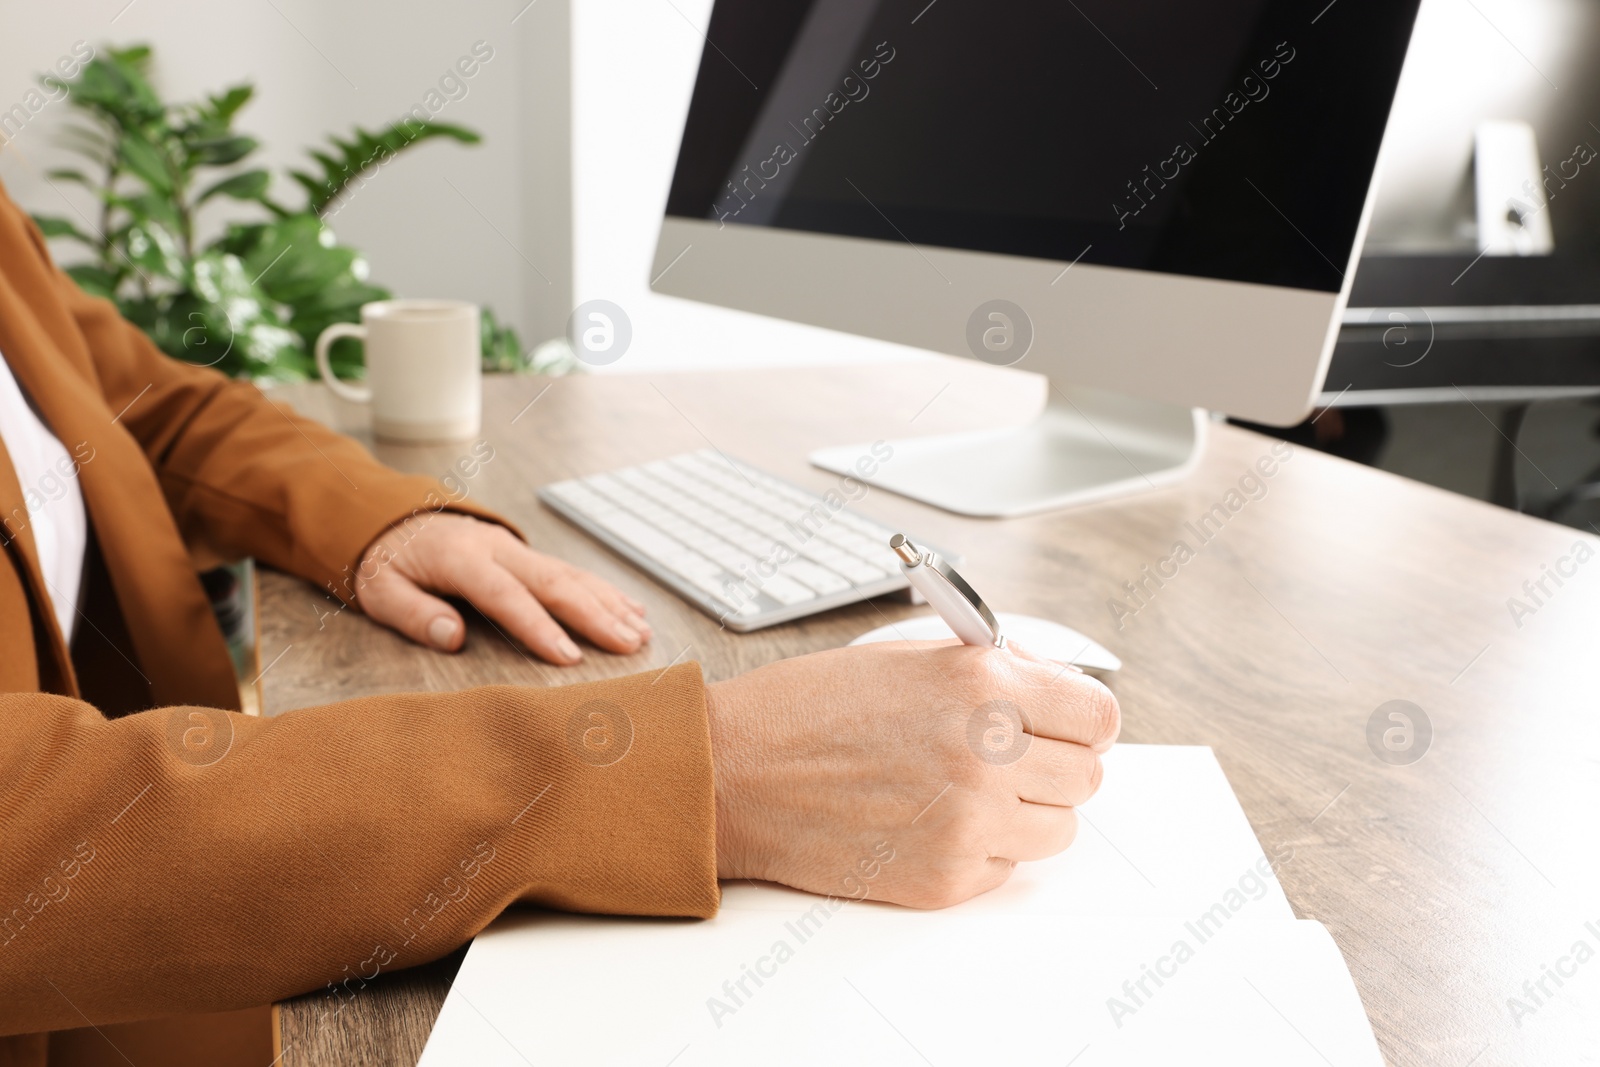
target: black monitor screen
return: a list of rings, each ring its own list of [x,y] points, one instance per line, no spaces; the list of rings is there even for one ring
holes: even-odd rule
[[[1343,282],[1419,0],[999,0],[716,0],[668,203],[669,215],[1140,269],[1335,292]]]

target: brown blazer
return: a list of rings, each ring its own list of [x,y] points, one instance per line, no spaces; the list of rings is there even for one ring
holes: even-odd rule
[[[92,531],[84,605],[70,653],[49,610],[16,471],[0,445],[0,972],[0,1063],[42,1061],[40,1031],[256,1005],[326,986],[330,1014],[375,975],[435,958],[461,944],[516,900],[587,912],[707,917],[718,907],[709,737],[699,667],[556,689],[499,688],[369,698],[262,719],[239,715],[231,662],[190,558],[194,548],[256,558],[349,599],[348,576],[374,537],[420,508],[437,507],[439,485],[384,468],[356,443],[270,402],[254,387],[166,357],[106,302],[88,297],[52,265],[39,230],[0,192],[0,352],[46,422],[74,457]],[[568,739],[597,699],[618,707],[632,720],[633,745],[620,762],[594,767]],[[203,759],[185,738],[210,738]]]

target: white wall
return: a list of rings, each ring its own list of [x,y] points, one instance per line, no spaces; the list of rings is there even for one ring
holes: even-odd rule
[[[633,325],[633,339],[627,355],[604,370],[626,372],[916,358],[926,354],[909,348],[658,295],[648,289],[648,275],[711,7],[711,0],[573,0],[575,300],[606,299],[624,308]]]
[[[544,0],[512,23],[528,0],[465,0],[453,3],[395,0],[379,5],[304,0],[99,0],[61,4],[0,0],[0,111],[21,100],[42,73],[81,39],[96,47],[145,41],[156,47],[156,82],[167,98],[190,98],[246,79],[257,84],[257,95],[236,124],[265,143],[257,165],[301,164],[304,147],[357,124],[373,128],[398,119],[436,85],[444,71],[482,39],[495,55],[436,118],[472,127],[485,137],[478,147],[435,141],[416,148],[382,169],[332,221],[339,238],[366,253],[374,281],[403,295],[463,298],[485,303],[518,326],[529,345],[541,339],[539,305],[557,287],[544,282],[528,263],[564,284],[566,250],[537,246],[535,215],[549,206],[525,177],[542,153],[539,123],[529,121],[524,82],[537,82],[541,21],[563,7],[562,0]],[[12,198],[33,212],[72,214],[42,173],[71,162],[57,142],[68,107],[54,102],[42,110],[0,153],[0,174]],[[285,202],[300,202],[299,188],[282,178],[272,191]],[[229,209],[217,206],[210,218],[221,219]],[[90,211],[88,199],[76,197],[78,208]],[[69,258],[72,246],[63,244],[57,254]]]

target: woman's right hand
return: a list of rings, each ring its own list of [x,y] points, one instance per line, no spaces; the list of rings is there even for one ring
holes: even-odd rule
[[[1121,723],[1117,700],[1103,684],[1074,670],[1026,654],[947,643],[882,643],[844,648],[777,662],[709,687],[707,696],[715,777],[719,876],[770,880],[817,893],[884,900],[921,908],[944,908],[1003,884],[1018,861],[1041,859],[1065,850],[1076,834],[1075,807],[1093,795],[1101,781],[1100,755],[1114,743]]]

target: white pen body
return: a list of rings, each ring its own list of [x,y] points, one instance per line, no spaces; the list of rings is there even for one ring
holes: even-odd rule
[[[970,645],[996,647],[996,638],[975,608],[943,576],[926,564],[909,566],[902,562],[900,568],[912,586],[926,598],[928,602],[962,642]]]

